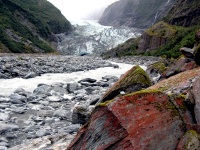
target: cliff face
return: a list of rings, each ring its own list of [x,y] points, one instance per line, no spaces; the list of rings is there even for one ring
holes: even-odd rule
[[[1,44],[0,52],[10,51],[11,52],[50,52],[54,51],[54,46],[55,48],[57,40],[53,34],[64,33],[69,33],[72,29],[71,25],[61,13],[58,9],[53,6],[52,4],[45,0],[0,0],[0,15],[1,13],[0,22],[1,22],[0,27],[0,46]]]
[[[138,52],[143,52],[151,50],[155,50],[155,49],[164,45],[166,45],[166,44],[170,38],[171,39],[174,35],[175,37],[176,32],[176,28],[168,24],[163,22],[160,22],[149,28],[142,34],[141,39],[138,46]]]
[[[169,12],[165,17],[165,21],[173,25],[184,26],[186,27],[195,25],[199,24],[200,20],[200,1],[198,0],[178,0]]]
[[[107,7],[99,21],[99,23],[104,25],[119,26],[125,25],[125,26],[141,28],[147,28],[154,24],[156,22],[160,20],[169,10],[175,2],[177,0],[170,0],[166,1],[160,0],[150,0],[152,1],[146,0],[121,0],[112,4],[108,7]]]

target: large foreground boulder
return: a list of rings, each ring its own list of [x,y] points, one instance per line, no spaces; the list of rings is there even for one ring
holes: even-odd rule
[[[146,89],[122,96],[116,97],[111,100],[102,101],[92,112],[90,121],[80,130],[68,148],[68,150],[112,150],[144,150],[166,149],[173,150],[177,149],[181,150],[194,148],[198,150],[200,141],[199,137],[200,131],[200,126],[198,118],[200,108],[199,107],[198,93],[200,93],[200,80],[196,77],[200,77],[200,68],[195,68],[195,69],[183,72],[162,81]],[[186,96],[190,91],[193,96],[189,97]],[[191,89],[192,85],[194,89]]]
[[[76,137],[68,148],[70,150],[101,150],[108,149],[112,150],[133,149],[131,150],[146,149],[152,150],[159,149],[175,149],[179,143],[179,139],[184,135],[185,131],[184,132],[185,127],[182,119],[177,110],[178,108],[171,102],[169,96],[161,92],[157,91],[141,91],[133,94],[118,98],[114,99],[114,101],[110,101],[102,103],[93,111],[91,119],[89,123],[82,128]]]

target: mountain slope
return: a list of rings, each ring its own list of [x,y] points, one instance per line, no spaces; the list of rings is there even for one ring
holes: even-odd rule
[[[126,26],[140,28],[147,28],[149,27],[161,19],[169,10],[175,2],[177,0],[169,0],[165,1],[161,0],[150,0],[152,1],[146,0],[121,0],[112,4],[108,7],[107,7],[99,21],[99,23],[104,25],[119,26],[125,25]]]
[[[183,26],[188,27],[188,26],[197,25],[200,23],[200,1],[198,0],[178,0],[174,6],[172,8],[169,13],[168,13],[164,19],[165,19],[165,21],[173,25]]]
[[[195,33],[200,27],[200,0],[178,0],[171,9],[165,16],[162,21],[152,26],[145,31],[140,38],[140,40],[133,39],[131,44],[129,40],[129,44],[125,43],[103,54],[103,56],[108,57],[118,56],[131,55],[140,55],[163,56],[169,58],[176,58],[180,56],[181,52],[179,51],[181,47],[186,47],[193,48],[195,41]],[[167,34],[171,32],[173,34]]]
[[[57,42],[57,40],[54,34],[63,33],[69,33],[72,29],[71,25],[61,13],[61,12],[50,3],[46,0],[0,0],[0,52],[8,52],[8,51],[17,53],[26,52],[53,52]]]

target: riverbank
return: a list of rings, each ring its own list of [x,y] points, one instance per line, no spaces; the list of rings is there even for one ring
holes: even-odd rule
[[[56,139],[58,145],[62,143],[69,143],[81,126],[83,124],[87,121],[89,113],[99,99],[112,84],[118,80],[118,78],[133,66],[133,64],[144,64],[143,68],[146,69],[146,65],[150,63],[141,63],[144,62],[154,62],[155,60],[144,61],[135,59],[132,63],[126,64],[129,59],[119,60],[104,60],[100,58],[92,56],[86,56],[82,57],[74,56],[50,55],[9,55],[0,55],[1,70],[1,74],[8,79],[0,79],[1,84],[0,87],[0,132],[2,136],[0,140],[0,145],[6,149],[9,148],[17,149],[16,145],[24,144],[25,141],[34,139],[38,142],[42,138],[46,138],[47,143],[49,143],[49,138]],[[32,72],[36,73],[35,76],[26,76]],[[18,74],[13,74],[13,70],[18,70]],[[111,61],[120,62],[122,63],[111,63]],[[58,138],[63,139],[59,142]]]

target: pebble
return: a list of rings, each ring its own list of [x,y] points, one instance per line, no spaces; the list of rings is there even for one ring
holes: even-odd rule
[[[105,76],[100,80],[98,81],[89,77],[81,80],[79,82],[67,83],[58,83],[51,85],[46,85],[41,82],[32,93],[26,91],[26,89],[16,89],[14,93],[7,97],[0,96],[0,133],[2,133],[0,139],[0,150],[4,148],[5,149],[13,147],[21,144],[28,139],[42,138],[47,135],[61,136],[63,133],[70,134],[76,133],[80,128],[83,123],[87,121],[90,112],[98,101],[103,93],[107,90],[109,86],[118,80],[118,78],[114,76]],[[106,66],[118,68],[117,66],[110,63],[105,63],[105,61],[100,58],[95,57],[57,56],[47,55],[49,56],[42,56],[38,55],[34,56],[22,55],[12,55],[10,56],[0,56],[0,62],[1,70],[0,78],[15,78],[13,77],[31,78],[44,73],[67,73],[82,70],[88,70]],[[78,118],[82,115],[86,118]],[[13,68],[11,73],[8,69]],[[82,108],[77,111],[77,108]],[[9,145],[5,144],[9,142]]]

